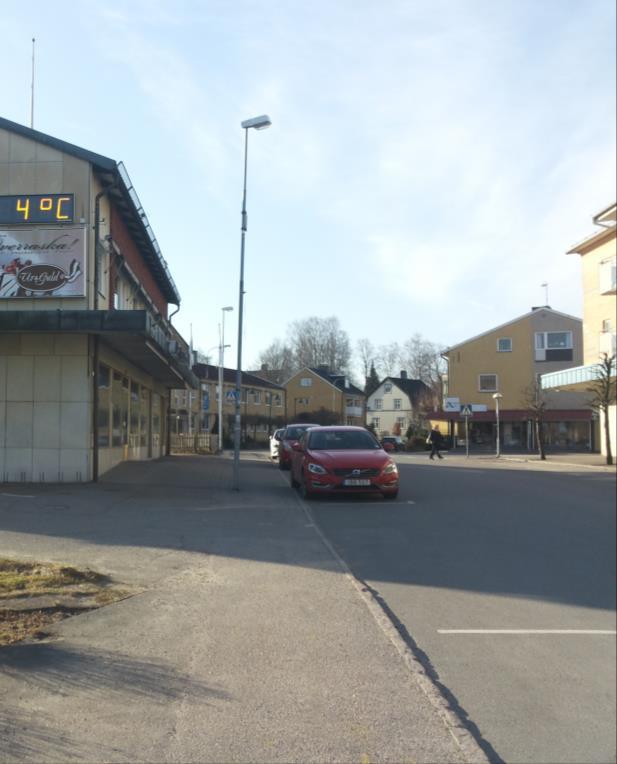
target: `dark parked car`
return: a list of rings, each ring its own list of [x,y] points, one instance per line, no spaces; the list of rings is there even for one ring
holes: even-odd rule
[[[403,439],[399,436],[383,436],[381,440],[382,447],[387,444],[391,444],[393,448],[390,450],[399,451],[404,451],[405,445]]]
[[[280,470],[288,470],[290,467],[291,459],[292,443],[299,440],[307,429],[320,426],[317,424],[303,423],[288,424],[283,433],[279,442],[278,456],[279,466]]]
[[[318,495],[334,495],[342,493],[379,493],[386,499],[396,499],[399,489],[399,475],[397,465],[372,434],[362,427],[342,426],[326,426],[306,431],[300,441],[293,444],[291,471],[291,484],[298,489],[303,497],[308,498]]]

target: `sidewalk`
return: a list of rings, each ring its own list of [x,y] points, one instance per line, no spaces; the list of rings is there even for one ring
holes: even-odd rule
[[[324,543],[309,517],[276,468],[261,459],[242,458],[239,492],[231,492],[231,460],[213,457],[171,457],[152,463],[124,463],[96,485],[0,485],[0,556],[57,561],[96,569],[145,591],[131,598],[55,625],[45,643],[23,643],[0,650],[0,761],[221,762],[485,762],[484,754],[464,727],[450,712],[411,654],[401,657],[379,616]]]

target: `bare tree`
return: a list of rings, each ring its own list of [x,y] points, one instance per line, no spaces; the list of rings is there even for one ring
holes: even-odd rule
[[[327,365],[332,372],[340,372],[349,370],[351,354],[349,336],[340,326],[338,318],[333,316],[328,318],[311,317],[293,322],[290,326],[288,332],[290,346],[293,352],[294,363],[295,367]]]
[[[386,345],[382,345],[378,347],[375,361],[375,365],[381,377],[394,376],[398,376],[401,369],[401,349],[398,343],[394,342]]]
[[[363,377],[366,380],[369,376],[371,367],[373,366],[375,360],[376,352],[375,348],[369,339],[365,338],[362,338],[357,341],[356,345],[361,364]]]
[[[257,364],[264,372],[260,375],[277,384],[281,384],[290,378],[294,372],[293,353],[290,347],[276,339],[274,342],[259,354]]]
[[[534,424],[534,428],[535,438],[541,460],[546,460],[545,446],[544,441],[544,422],[547,403],[538,379],[524,389],[522,393],[524,405],[528,412],[530,418]]]
[[[401,352],[401,367],[407,369],[411,378],[422,380],[438,394],[440,394],[442,380],[445,369],[445,365],[438,345],[423,338],[420,334],[416,333],[404,343]]]
[[[590,406],[600,413],[604,421],[604,428],[606,447],[606,465],[613,465],[613,460],[610,435],[610,422],[609,413],[610,407],[615,405],[616,400],[615,356],[602,353],[600,362],[596,366],[596,378],[587,390],[591,393]]]

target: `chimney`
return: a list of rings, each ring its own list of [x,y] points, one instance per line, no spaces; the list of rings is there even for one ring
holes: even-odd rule
[[[401,370],[400,373],[400,378],[404,380],[408,379],[407,375],[407,371],[403,370]]]

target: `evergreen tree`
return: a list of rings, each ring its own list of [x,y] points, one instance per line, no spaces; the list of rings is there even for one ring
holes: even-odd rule
[[[379,386],[380,382],[379,378],[375,369],[374,363],[371,363],[370,371],[365,381],[365,387],[364,391],[367,397],[373,393]]]

